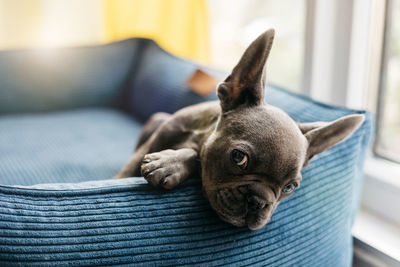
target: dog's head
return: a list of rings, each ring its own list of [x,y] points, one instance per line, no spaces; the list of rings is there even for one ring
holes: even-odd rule
[[[274,30],[268,30],[256,39],[247,49],[237,65],[229,76],[217,87],[222,111],[215,130],[210,136],[203,147],[201,153],[203,190],[211,205],[222,219],[236,226],[247,226],[253,230],[263,227],[270,219],[279,202],[288,197],[299,187],[302,179],[301,170],[313,156],[329,148],[342,141],[354,132],[361,124],[364,119],[363,115],[353,115],[341,118],[330,123],[322,122],[299,124],[295,122],[282,110],[264,103],[265,73],[265,64],[269,54],[273,40]]]

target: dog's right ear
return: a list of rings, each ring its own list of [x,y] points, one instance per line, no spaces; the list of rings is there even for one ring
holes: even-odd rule
[[[218,94],[223,112],[229,111],[243,105],[251,106],[260,105],[264,101],[265,77],[265,66],[274,38],[274,30],[270,29],[259,36],[256,40],[251,43],[242,56],[239,62],[228,77],[218,87]]]

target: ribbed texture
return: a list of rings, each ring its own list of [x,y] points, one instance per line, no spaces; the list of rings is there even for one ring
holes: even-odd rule
[[[282,108],[298,121],[332,120],[344,115],[356,113],[366,114],[366,120],[359,130],[345,142],[316,157],[303,172],[302,186],[291,197],[280,204],[268,225],[257,231],[234,227],[221,221],[211,209],[202,194],[199,180],[191,179],[171,192],[159,191],[139,180],[130,179],[66,185],[50,184],[33,188],[0,186],[0,265],[48,266],[67,265],[79,266],[92,265],[179,266],[183,265],[218,266],[351,266],[351,227],[358,204],[364,155],[372,132],[371,114],[331,107],[272,87],[265,92],[267,101]],[[41,115],[6,116],[0,117],[0,183],[5,184],[32,184],[54,182],[72,182],[107,178],[114,174],[128,159],[140,129],[137,122],[123,113],[107,109],[87,109]],[[142,53],[140,66],[144,69],[132,76],[133,80],[130,112],[142,120],[155,111],[173,111],[182,106],[205,100],[191,93],[184,84],[188,74],[196,68],[193,64],[170,56],[149,41],[147,53]]]
[[[147,185],[120,186],[115,188],[56,191],[47,191],[6,188],[0,189],[0,235],[0,258],[2,263],[7,264],[17,263],[29,265],[46,263],[51,266],[65,263],[76,265],[130,263],[169,265],[192,264],[217,265],[221,264],[290,266],[294,264],[309,266],[325,264],[333,266],[348,266],[350,261],[349,251],[342,249],[350,244],[349,206],[351,201],[352,175],[351,157],[338,157],[331,153],[313,162],[313,165],[304,172],[304,181],[300,190],[291,198],[281,204],[266,228],[255,232],[242,228],[234,228],[220,221],[211,210],[201,194],[199,181],[193,180],[175,192],[160,192]],[[323,161],[327,164],[325,168],[315,168],[316,161]]]
[[[0,184],[7,185],[30,185],[39,183],[76,182],[91,180],[110,179],[115,175],[132,154],[141,126],[135,119],[119,111],[105,108],[88,108],[84,109],[40,114],[12,115],[0,116]]]

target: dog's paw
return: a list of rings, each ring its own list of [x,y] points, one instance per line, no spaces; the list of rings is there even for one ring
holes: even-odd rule
[[[141,172],[144,178],[150,183],[155,186],[160,186],[166,189],[171,189],[177,186],[181,182],[187,178],[189,174],[188,168],[185,164],[185,162],[177,150],[172,150],[164,150],[160,152],[145,155],[142,161],[141,168]]]

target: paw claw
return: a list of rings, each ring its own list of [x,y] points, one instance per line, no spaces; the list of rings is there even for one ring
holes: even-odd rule
[[[142,172],[142,176],[146,177],[146,175],[147,177],[150,172],[150,170],[145,170],[143,171]]]
[[[142,164],[146,164],[151,162],[151,160],[149,159],[143,159],[142,162]]]
[[[161,186],[167,184],[167,182],[166,177],[162,177],[159,182],[159,186],[160,184]]]

